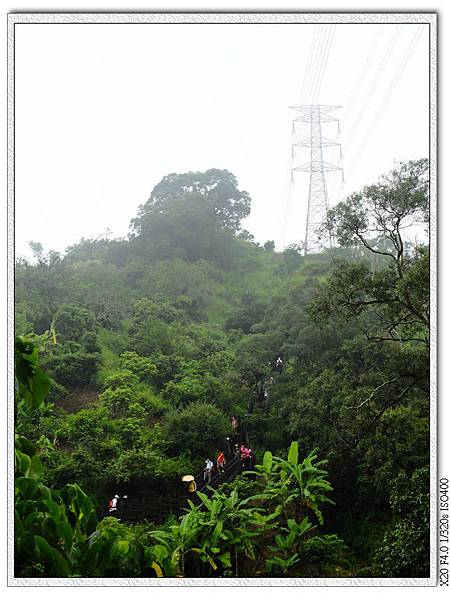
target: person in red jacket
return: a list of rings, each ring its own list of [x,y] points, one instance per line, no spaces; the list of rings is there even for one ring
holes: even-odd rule
[[[225,468],[225,458],[224,454],[222,450],[220,450],[217,459],[217,465],[218,473],[223,473]]]

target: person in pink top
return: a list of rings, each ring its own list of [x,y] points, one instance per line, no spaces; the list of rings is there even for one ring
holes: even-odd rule
[[[248,467],[250,462],[251,454],[251,450],[248,448],[243,444],[240,449],[240,454],[242,467]]]

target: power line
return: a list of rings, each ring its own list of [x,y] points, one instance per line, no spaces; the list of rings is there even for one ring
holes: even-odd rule
[[[401,26],[398,25],[392,37],[382,60],[365,98],[365,99],[358,115],[350,132],[343,142],[348,148],[350,142],[358,128],[369,103],[373,97],[377,84],[378,84],[389,58],[395,45],[400,32]]]
[[[359,75],[352,93],[349,100],[346,104],[345,112],[342,118],[344,122],[350,113],[351,109],[361,89],[361,85],[367,74],[369,70],[369,67],[381,38],[382,29],[383,25],[379,25],[374,37],[373,42],[370,48],[365,61],[360,71]]]
[[[348,173],[346,179],[348,181],[358,162],[362,154],[362,151],[366,146],[395,88],[410,58],[424,28],[420,25],[417,29],[395,74],[377,111],[354,157],[351,168]]]
[[[308,104],[312,93],[313,87],[317,77],[318,66],[322,55],[322,50],[326,34],[326,26],[318,26],[318,34],[315,42],[315,46],[312,63],[312,67],[309,76],[305,92],[304,102]]]
[[[309,78],[313,63],[313,57],[316,39],[318,35],[318,30],[317,26],[315,26],[311,43],[310,48],[308,59],[301,87],[299,99],[299,104],[304,103],[306,99],[305,96],[305,92],[307,84]]]
[[[330,28],[325,25],[321,26],[321,38],[318,40],[317,47],[316,63],[313,69],[308,94],[305,99],[305,104],[314,104],[316,95],[315,93],[321,72],[325,54],[327,50],[330,32]],[[298,142],[302,140],[307,134],[309,130],[307,123],[301,123],[301,127],[298,130],[298,138],[294,141]]]
[[[366,57],[365,61],[360,70],[356,83],[348,101],[347,101],[344,115],[342,117],[343,122],[346,123],[356,100],[358,97],[362,87],[362,84],[368,74],[370,66],[382,36],[383,25],[379,25],[374,35],[373,40]],[[342,178],[341,185],[336,181],[333,186],[333,189],[331,193],[332,202],[336,198],[338,186],[342,189],[344,185],[344,175],[342,170]],[[343,166],[343,156],[342,147],[340,144],[340,154],[339,165]]]
[[[322,53],[322,49],[326,33],[326,26],[322,25],[317,25],[315,30],[316,36],[312,42],[312,60],[308,77],[302,100],[300,100],[299,105],[310,103],[311,94],[317,77],[318,66]],[[307,125],[302,123],[302,127],[295,130],[295,137],[292,142],[296,143],[305,136],[307,131]]]
[[[330,27],[328,39],[326,43],[324,57],[323,55],[323,60],[318,77],[312,100],[312,104],[315,104],[317,100],[321,87],[329,57],[335,32],[335,25]]]

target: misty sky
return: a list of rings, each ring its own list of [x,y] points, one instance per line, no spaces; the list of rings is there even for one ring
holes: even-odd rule
[[[217,168],[230,170],[252,198],[252,213],[243,225],[261,242],[272,239],[281,247],[304,238],[308,175],[298,174],[290,194],[290,174],[293,112],[289,105],[311,102],[343,106],[332,114],[340,118],[345,186],[338,171],[327,176],[331,204],[392,168],[394,161],[428,157],[429,131],[429,54],[427,25],[407,24],[399,25],[339,24],[332,26],[308,24],[170,25],[16,24],[15,61],[15,157],[16,163],[15,184],[16,254],[29,255],[28,241],[40,241],[46,250],[63,251],[82,237],[97,237],[109,229],[114,237],[127,235],[129,223],[164,174]],[[338,140],[336,124],[324,125],[323,136]],[[325,150],[326,161],[339,165],[338,150]],[[309,153],[294,159],[307,162]]]

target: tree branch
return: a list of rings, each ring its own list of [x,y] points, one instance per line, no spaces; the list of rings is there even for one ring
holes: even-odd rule
[[[383,255],[387,256],[391,258],[396,262],[396,257],[392,254],[388,252],[384,252],[382,251],[376,250],[370,246],[360,233],[356,230],[355,233],[356,235],[364,246],[374,254]]]
[[[377,387],[373,390],[369,397],[362,401],[359,405],[355,406],[347,406],[343,408],[348,409],[346,410],[353,409],[357,410],[359,409],[366,404],[373,398],[377,391],[378,391],[387,385],[394,383],[399,380],[402,376],[398,376],[393,379],[384,382]]]
[[[418,383],[419,379],[415,379],[412,383],[407,386],[394,400],[390,402],[379,411],[371,422],[369,426],[365,429],[361,435],[350,444],[341,449],[341,451],[344,451],[355,448],[359,443],[365,436],[373,427],[385,412],[390,408],[402,400],[414,386]]]

